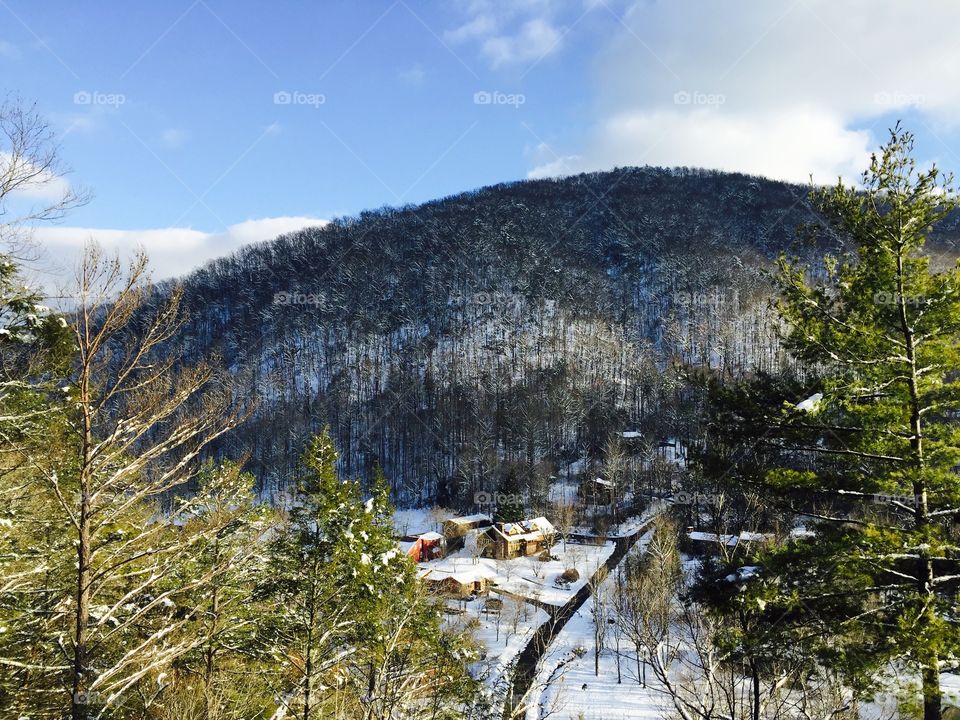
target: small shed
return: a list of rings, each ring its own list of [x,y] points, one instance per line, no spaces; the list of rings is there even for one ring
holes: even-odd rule
[[[435,532],[428,532],[417,535],[404,537],[398,544],[403,552],[409,556],[416,562],[423,562],[446,557],[446,540],[443,535]]]
[[[487,593],[496,576],[495,572],[484,566],[479,565],[470,567],[460,567],[453,570],[429,570],[420,576],[430,590],[438,594],[463,598]]]
[[[580,493],[583,500],[586,504],[601,505],[609,505],[614,501],[615,489],[614,483],[598,476],[592,479],[587,478],[582,481],[580,487]]]
[[[490,516],[483,514],[472,515],[449,518],[443,522],[442,529],[447,546],[450,551],[457,550],[463,547],[465,537],[471,530],[484,529],[493,525]]]
[[[433,531],[421,534],[418,538],[421,546],[421,556],[419,561],[435,560],[444,557],[446,553],[446,538],[442,535]]]

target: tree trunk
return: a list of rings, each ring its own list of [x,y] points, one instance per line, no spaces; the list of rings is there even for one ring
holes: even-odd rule
[[[916,477],[913,483],[914,501],[914,525],[916,530],[922,531],[929,521],[927,485],[922,473],[925,465],[923,442],[923,431],[916,360],[915,333],[908,320],[905,295],[903,253],[902,248],[897,258],[897,298],[901,331],[904,338],[905,352],[909,365],[909,384],[911,419],[911,454]],[[924,720],[940,720],[942,691],[940,685],[939,656],[936,650],[932,650],[926,657],[921,658],[922,689],[924,700]],[[927,602],[927,607],[920,618],[923,625],[932,626],[935,620],[933,603],[934,599],[934,569],[929,550],[921,548],[917,562],[918,591],[921,598]]]
[[[304,699],[303,720],[310,720],[311,712],[312,676],[313,669],[312,664],[312,650],[314,619],[314,615],[313,588],[311,588],[311,596],[309,604],[304,673]]]
[[[212,720],[215,716],[214,677],[216,670],[216,653],[215,638],[218,630],[219,608],[219,580],[214,585],[212,595],[211,613],[212,619],[205,654],[204,686],[205,694],[205,720]],[[219,567],[220,560],[219,545],[219,539],[214,544],[214,554],[213,563],[214,567]]]
[[[78,524],[77,553],[78,557],[72,679],[71,720],[86,720],[89,713],[89,702],[92,698],[88,695],[85,675],[88,663],[88,628],[90,608],[91,542],[90,518],[91,510],[91,477],[93,470],[93,433],[90,403],[91,402],[88,366],[85,362],[80,375],[80,401],[83,430],[82,463],[79,476],[80,508]]]
[[[78,559],[74,645],[71,709],[71,720],[86,720],[88,713],[88,702],[91,698],[86,693],[86,682],[85,675],[87,664],[87,626],[89,621],[90,601],[90,589],[89,585],[90,563],[89,502],[87,490],[82,490],[79,540],[77,549]]]

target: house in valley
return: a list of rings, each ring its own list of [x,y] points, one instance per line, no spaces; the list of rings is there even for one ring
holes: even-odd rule
[[[448,551],[460,550],[464,545],[464,539],[471,531],[482,530],[491,526],[492,522],[490,516],[483,514],[472,515],[450,518],[444,521],[442,527],[444,537]]]
[[[404,537],[399,543],[402,550],[416,562],[424,562],[445,557],[447,548],[445,536],[435,532],[428,532],[417,535]]]
[[[683,544],[685,550],[695,555],[720,555],[733,552],[738,549],[748,549],[751,545],[769,542],[774,538],[773,534],[743,531],[738,534],[719,534],[690,530],[687,534],[686,540]]]
[[[550,550],[554,543],[556,531],[552,524],[544,517],[540,517],[513,523],[498,523],[493,525],[479,538],[481,550],[485,556],[500,559],[507,559],[537,555]]]
[[[452,557],[436,568],[430,567],[421,568],[420,577],[429,590],[439,595],[463,598],[487,593],[493,584],[496,577],[496,571],[484,564],[453,562]]]
[[[596,505],[609,505],[613,503],[616,489],[614,483],[599,476],[597,476],[592,479],[586,478],[581,482],[580,489],[580,494],[582,499],[585,504]]]

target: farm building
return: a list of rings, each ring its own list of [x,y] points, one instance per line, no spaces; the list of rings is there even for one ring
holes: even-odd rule
[[[588,504],[599,505],[609,505],[614,501],[615,487],[612,482],[598,476],[592,479],[585,478],[581,483],[580,488],[580,495],[584,502]]]
[[[727,552],[732,552],[740,547],[746,547],[753,543],[765,542],[773,539],[773,535],[769,534],[744,531],[736,535],[728,534],[722,534],[718,535],[714,533],[695,531],[689,531],[687,535],[687,548],[691,553],[703,555],[714,555],[719,554],[722,547]]]
[[[420,577],[430,590],[439,594],[460,597],[487,593],[496,578],[496,572],[485,565],[471,564],[455,564],[434,569],[427,569],[421,573]]]
[[[484,555],[498,559],[507,559],[535,555],[548,550],[552,547],[556,531],[550,522],[544,516],[515,523],[500,523],[492,526],[480,538],[481,549]]]
[[[443,522],[442,530],[447,546],[450,551],[462,548],[464,544],[464,539],[472,530],[488,528],[493,524],[489,515],[480,514],[465,516],[451,518]]]
[[[416,562],[423,562],[443,558],[446,554],[446,540],[443,535],[435,532],[428,532],[422,534],[405,538],[399,543],[402,550]]]

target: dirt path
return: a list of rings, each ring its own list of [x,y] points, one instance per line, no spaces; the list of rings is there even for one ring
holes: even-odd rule
[[[556,636],[590,596],[590,588],[600,575],[614,569],[656,518],[655,513],[639,525],[632,534],[615,539],[615,550],[584,586],[562,607],[544,607],[550,615],[550,619],[542,624],[534,633],[523,650],[518,656],[510,677],[510,684],[504,706],[503,720],[514,720],[525,710],[524,701],[532,686],[537,670],[538,663],[545,654]]]

